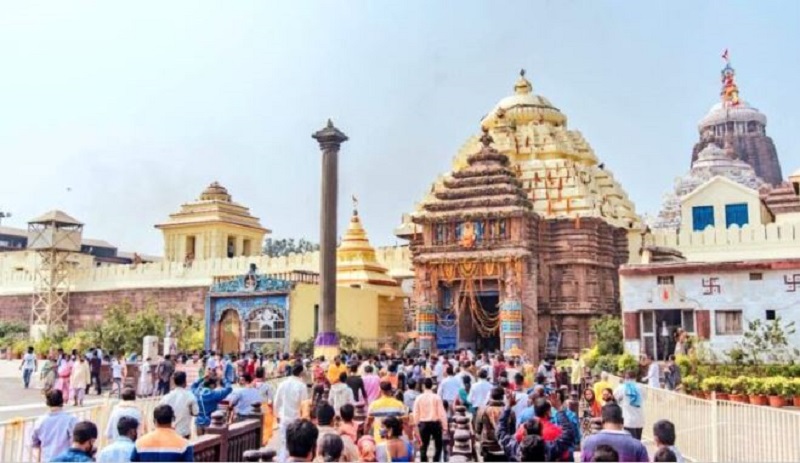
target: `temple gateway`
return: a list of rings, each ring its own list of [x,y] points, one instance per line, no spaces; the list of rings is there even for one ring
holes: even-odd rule
[[[566,355],[591,345],[591,321],[603,314],[619,314],[619,266],[628,260],[628,236],[641,234],[641,222],[627,196],[578,131],[568,130],[566,117],[546,99],[532,93],[532,86],[522,72],[514,88],[515,94],[504,99],[481,121],[482,136],[471,138],[456,157],[452,172],[435,181],[430,193],[404,221],[396,234],[410,241],[415,282],[413,299],[416,312],[416,333],[420,348],[441,351],[464,347],[523,352],[536,359],[546,355]]]

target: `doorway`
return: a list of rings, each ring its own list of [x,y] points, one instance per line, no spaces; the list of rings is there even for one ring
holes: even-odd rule
[[[477,327],[472,315],[468,310],[464,310],[460,318],[458,325],[458,346],[473,348],[476,352],[487,351],[494,351],[500,349],[499,321],[496,329],[492,334],[488,335],[481,334]],[[492,291],[477,294],[477,299],[483,312],[488,316],[497,317],[499,313],[499,293]]]
[[[224,313],[220,321],[219,332],[220,332],[219,341],[219,350],[221,354],[239,353],[240,349],[241,329],[241,320],[238,313],[235,309],[227,309]]]
[[[666,310],[641,311],[641,318],[643,351],[653,358],[660,361],[666,361],[670,355],[674,355],[676,344],[676,331],[680,328],[684,329],[688,334],[694,334],[694,310],[666,309]]]

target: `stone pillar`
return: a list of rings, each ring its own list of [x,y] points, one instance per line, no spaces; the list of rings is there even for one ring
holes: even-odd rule
[[[333,125],[332,121],[329,119],[326,127],[311,135],[319,144],[322,155],[320,234],[320,275],[321,301],[319,315],[319,325],[320,329],[315,340],[315,356],[323,355],[327,358],[331,358],[339,353],[339,342],[336,332],[336,268],[338,181],[338,155],[341,143],[348,140],[347,136]]]

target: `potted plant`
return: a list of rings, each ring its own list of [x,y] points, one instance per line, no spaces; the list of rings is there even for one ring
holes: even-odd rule
[[[764,379],[764,392],[768,397],[768,402],[770,407],[781,408],[786,405],[784,394],[784,384],[787,380],[782,377],[769,377]]]
[[[684,377],[681,384],[684,392],[689,395],[696,395],[699,391],[699,381],[697,377],[692,375]]]
[[[730,400],[729,394],[731,389],[732,379],[725,377],[720,377],[715,391],[717,400]]]
[[[800,407],[800,377],[796,377],[788,380],[786,387],[787,391],[787,397],[791,395],[792,403],[793,407]]]
[[[720,378],[716,376],[710,376],[703,379],[700,384],[700,387],[703,393],[704,399],[712,399],[712,393],[716,391],[719,386]]]
[[[748,392],[749,400],[750,404],[755,405],[766,406],[768,403],[768,399],[765,393],[766,387],[764,378],[751,378],[749,384],[748,388]]]
[[[748,394],[749,383],[750,379],[745,376],[740,376],[730,381],[730,395],[729,397],[731,401],[741,403],[749,403]]]

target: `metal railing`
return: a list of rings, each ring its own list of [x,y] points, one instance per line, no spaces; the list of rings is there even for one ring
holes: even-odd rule
[[[38,461],[38,451],[34,451],[32,444],[32,436],[35,424],[39,416],[20,418],[10,420],[0,423],[0,461],[12,461],[25,463]],[[112,409],[119,400],[107,398],[101,403],[79,408],[65,408],[64,412],[73,415],[80,421],[89,420],[96,424],[100,435],[97,445],[101,449],[106,443],[105,431]],[[153,428],[152,422],[153,410],[162,397],[150,397],[136,400],[136,404],[145,419],[144,427],[145,433]]]
[[[643,431],[643,438],[653,440],[652,426],[655,422],[662,419],[670,420],[676,428],[676,446],[686,458],[695,461],[751,462],[756,461],[785,462],[800,462],[800,445],[796,439],[800,434],[800,412],[714,399],[707,400],[668,390],[651,388],[640,384],[643,396],[646,425]],[[611,382],[616,385],[620,379],[615,377]]]
[[[22,463],[37,463],[39,453],[32,448],[32,436],[35,423],[39,416],[20,418],[0,422],[0,461],[10,461]],[[108,444],[105,432],[111,412],[119,400],[107,396],[103,402],[84,407],[76,408],[65,407],[64,412],[73,415],[80,421],[89,420],[96,424],[100,435],[96,446],[101,449]],[[137,398],[135,403],[141,412],[144,419],[144,433],[154,429],[153,416],[153,411],[160,401],[162,396]],[[267,381],[275,388],[286,378],[275,378]],[[192,433],[193,441],[197,440],[193,420],[192,427]]]

